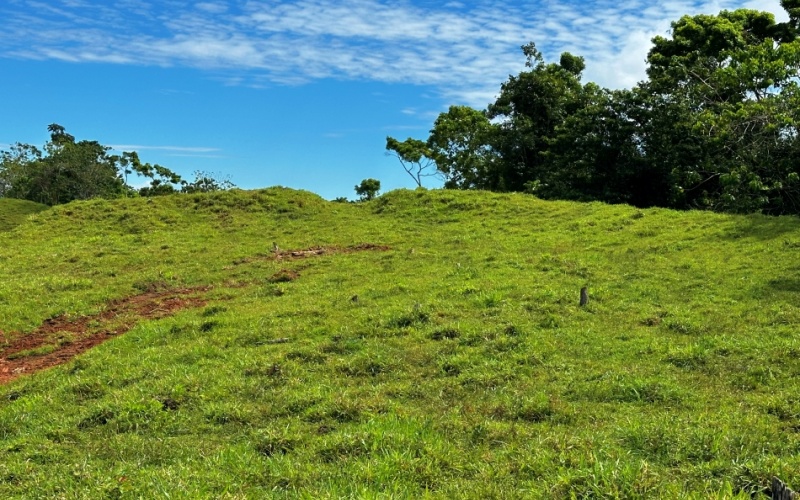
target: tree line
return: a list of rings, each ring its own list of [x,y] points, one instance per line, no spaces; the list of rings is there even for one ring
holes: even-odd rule
[[[647,78],[631,89],[611,90],[581,80],[585,59],[565,52],[557,63],[547,63],[533,42],[521,47],[526,58],[526,69],[502,83],[498,97],[484,110],[454,105],[436,119],[427,140],[387,138],[386,151],[394,155],[419,186],[426,175],[442,176],[446,188],[529,192],[542,198],[626,203],[641,207],[699,208],[738,213],[800,214],[800,36],[800,0],[781,0],[790,20],[779,24],[771,13],[742,9],[711,15],[685,16],[673,23],[670,36],[656,36],[647,57]]]
[[[112,149],[95,141],[82,140],[78,141],[60,125],[52,124],[47,127],[51,137],[42,149],[28,144],[16,143],[7,150],[0,151],[0,197],[24,199],[53,206],[76,200],[84,200],[98,197],[109,198],[128,196],[154,196],[181,192],[186,193],[216,191],[234,187],[233,183],[226,179],[220,180],[205,172],[196,171],[194,181],[187,181],[171,170],[158,164],[143,163],[136,152],[124,152],[119,155],[108,154]],[[139,177],[147,179],[148,185],[137,189],[128,184],[130,179]]]

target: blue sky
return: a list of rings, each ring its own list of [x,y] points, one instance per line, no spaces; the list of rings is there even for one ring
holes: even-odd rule
[[[483,108],[492,101],[503,81],[525,68],[520,46],[532,40],[551,62],[565,49],[588,60],[584,78],[610,88],[630,87],[644,77],[644,61],[652,36],[668,34],[669,24],[684,14],[711,13],[743,7],[773,12],[780,21],[786,18],[777,0],[717,1],[580,0],[556,1],[303,0],[291,2],[274,0],[187,1],[171,0],[1,0],[0,5],[0,150],[15,142],[41,145],[48,139],[47,124],[59,123],[78,139],[95,140],[120,150],[138,150],[142,161],[163,164],[190,179],[195,169],[215,173],[246,189],[278,185],[313,191],[327,198],[355,196],[353,187],[366,177],[380,179],[383,191],[415,185],[394,158],[385,155],[385,136],[426,138],[434,118],[452,104]]]

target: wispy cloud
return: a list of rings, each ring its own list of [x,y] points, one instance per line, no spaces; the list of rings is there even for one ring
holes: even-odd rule
[[[260,86],[271,83],[296,85],[322,78],[395,82],[430,85],[453,102],[483,106],[492,99],[502,81],[524,68],[520,46],[533,40],[549,60],[556,60],[560,52],[567,50],[587,58],[586,78],[609,87],[628,87],[643,78],[650,38],[667,32],[670,23],[684,14],[711,13],[742,6],[741,0],[670,0],[656,3],[648,0],[595,0],[568,2],[552,0],[483,0],[442,3],[380,0],[206,1],[196,3],[125,0],[109,3],[98,0],[6,0],[0,9],[4,27],[0,32],[0,57],[61,60],[76,63],[105,63],[195,67],[214,71],[231,84]],[[778,0],[750,0],[746,7],[782,13]]]
[[[215,159],[222,159],[227,157],[223,155],[218,155],[196,154],[167,154],[168,157],[181,158],[192,158]]]
[[[164,146],[134,145],[109,145],[110,148],[117,151],[141,151],[145,150],[156,151],[161,151],[171,153],[174,157],[180,154],[191,155],[213,153],[221,151],[219,148],[205,147]]]

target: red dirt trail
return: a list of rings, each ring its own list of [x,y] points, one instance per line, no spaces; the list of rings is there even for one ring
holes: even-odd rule
[[[34,372],[65,363],[74,357],[114,337],[125,333],[134,327],[141,320],[158,319],[170,316],[183,309],[201,307],[205,304],[205,300],[198,295],[211,287],[198,287],[174,290],[151,291],[109,302],[105,310],[93,315],[72,318],[62,315],[47,320],[30,334],[10,336],[0,331],[0,384],[6,383],[22,375]],[[27,353],[25,352],[44,347],[55,350],[43,354]]]
[[[141,294],[111,301],[102,312],[92,315],[72,318],[62,315],[47,320],[35,330],[27,334],[6,334],[0,329],[0,386],[21,376],[65,363],[80,354],[114,337],[128,332],[140,321],[168,317],[183,309],[203,307],[206,303],[201,295],[212,287],[207,286],[181,289],[150,289]],[[275,251],[272,255],[241,259],[233,264],[237,265],[263,259],[286,260],[302,259],[316,256],[364,251],[386,251],[391,249],[387,246],[365,243],[346,247],[314,247],[302,250]],[[296,271],[283,269],[269,279],[274,282],[296,280],[299,276]]]

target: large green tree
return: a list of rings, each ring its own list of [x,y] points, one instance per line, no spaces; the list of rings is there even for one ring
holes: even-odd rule
[[[124,152],[120,155],[109,154],[110,148],[93,141],[77,141],[61,125],[51,124],[48,128],[50,139],[42,149],[27,144],[17,143],[5,151],[0,151],[0,197],[20,198],[51,205],[99,197],[109,198],[127,195],[153,196],[181,192],[203,192],[229,189],[236,186],[228,179],[219,180],[207,172],[195,171],[195,181],[187,182],[172,170],[157,164],[143,163],[136,152]],[[137,191],[127,182],[131,174],[149,179],[151,183]]]
[[[426,154],[432,158],[445,180],[445,187],[464,189],[495,189],[502,184],[499,169],[501,159],[493,145],[500,128],[491,123],[485,111],[481,111],[465,106],[451,106],[446,113],[441,113],[436,120],[425,145]]]
[[[54,205],[78,199],[87,199],[95,197],[113,197],[125,193],[127,188],[119,170],[119,157],[107,154],[109,149],[94,141],[77,141],[61,125],[51,124],[48,128],[51,135],[50,140],[44,147],[44,151],[26,144],[14,144],[9,151],[0,151],[0,175],[4,196],[25,199],[50,205]]]
[[[673,163],[673,176],[687,206],[696,206],[728,211],[747,212],[759,210],[772,213],[799,213],[800,183],[797,174],[798,156],[798,70],[800,66],[800,43],[796,35],[796,16],[788,23],[776,23],[771,13],[741,9],[713,15],[685,16],[673,24],[671,37],[656,37],[648,58],[648,82],[641,87],[650,94],[651,105],[650,138],[661,133],[667,140],[647,142],[646,150],[650,163]],[[796,2],[784,2],[786,8]]]
[[[726,211],[800,214],[800,16],[800,0],[782,0],[790,21],[776,24],[773,14],[746,9],[721,12],[717,15],[684,16],[674,23],[669,36],[655,36],[647,61],[647,79],[630,90],[612,91],[581,82],[584,59],[565,52],[557,63],[547,63],[533,43],[523,46],[527,69],[502,84],[498,98],[485,111],[456,106],[439,115],[426,142],[412,138],[402,143],[390,139],[387,147],[418,166],[435,164],[447,187],[531,192],[541,197],[630,203],[639,206],[695,207]]]
[[[503,83],[498,98],[488,109],[488,117],[499,123],[499,130],[492,141],[494,149],[501,158],[500,179],[492,188],[498,190],[522,191],[532,183],[545,183],[549,173],[548,161],[546,153],[559,125],[586,105],[586,92],[580,80],[585,65],[583,58],[567,53],[562,54],[559,63],[545,63],[543,56],[532,42],[522,47],[523,52],[527,59],[526,64],[527,70]]]

